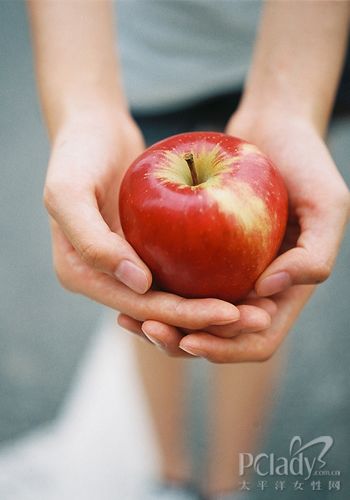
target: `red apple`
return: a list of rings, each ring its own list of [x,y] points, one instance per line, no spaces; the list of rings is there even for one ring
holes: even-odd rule
[[[134,161],[125,174],[120,191],[120,216],[122,228],[126,238],[150,269],[158,287],[185,297],[214,297],[233,302],[245,297],[252,288],[257,279],[273,259],[278,251],[285,231],[287,216],[287,192],[281,177],[271,161],[255,146],[238,138],[215,132],[194,132],[176,135],[161,141],[146,150]]]

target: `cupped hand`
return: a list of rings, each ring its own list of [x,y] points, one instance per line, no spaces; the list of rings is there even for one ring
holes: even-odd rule
[[[266,330],[271,324],[272,319],[276,312],[276,306],[272,300],[264,298],[250,298],[245,301],[245,304],[238,304],[239,317],[235,320],[222,325],[211,323],[200,329],[187,328],[185,327],[179,328],[165,322],[156,321],[149,319],[145,321],[138,321],[126,314],[119,314],[118,319],[119,325],[144,340],[149,341],[154,344],[170,356],[179,357],[186,357],[201,356],[211,360],[217,359],[222,355],[217,349],[216,340],[220,337],[223,342],[223,345],[232,339]],[[187,340],[193,339],[196,345],[197,340],[201,340],[203,334],[207,340],[209,348],[208,356],[203,356],[203,353],[196,353],[196,348],[192,349],[191,346],[187,346]]]
[[[128,117],[122,114],[101,113],[90,116],[76,117],[62,127],[54,140],[44,192],[44,201],[52,221],[55,265],[58,276],[63,285],[73,290],[79,288],[80,284],[69,266],[64,266],[60,241],[64,240],[66,244],[70,243],[80,260],[91,268],[106,273],[124,283],[138,293],[144,293],[151,285],[151,273],[122,235],[118,215],[118,192],[123,173],[129,164],[143,149],[143,142],[141,134]]]
[[[241,137],[255,144],[272,159],[282,175],[288,191],[289,205],[289,218],[285,237],[278,257],[269,265],[256,282],[255,289],[259,296],[270,296],[283,291],[296,284],[318,284],[327,279],[332,271],[349,216],[350,204],[349,190],[337,169],[319,131],[309,120],[295,116],[260,116],[253,119],[237,113],[230,121],[227,127],[227,133]]]
[[[296,285],[283,292],[274,296],[273,299],[251,298],[245,301],[258,310],[265,310],[268,314],[265,319],[265,323],[261,318],[254,323],[250,322],[248,327],[242,329],[239,321],[231,324],[220,326],[212,326],[208,328],[193,330],[175,328],[165,323],[153,321],[138,322],[123,314],[119,316],[118,321],[121,326],[141,337],[147,338],[167,354],[176,357],[200,357],[214,363],[222,364],[242,362],[260,362],[269,360],[278,349],[306,303],[310,297],[315,287],[311,285]],[[238,307],[241,311],[250,306],[242,305]],[[271,317],[270,321],[266,318]]]
[[[331,272],[342,240],[349,213],[349,192],[334,163],[320,134],[312,124],[298,117],[286,119],[276,117],[247,117],[236,113],[228,123],[227,133],[243,138],[255,144],[273,160],[283,176],[289,194],[289,218],[285,237],[278,256],[257,280],[254,294],[243,304],[238,306],[241,312],[241,321],[222,327],[211,326],[201,330],[192,331],[175,328],[165,323],[155,321],[137,322],[124,315],[119,316],[119,323],[125,328],[149,339],[171,355],[178,356],[190,355],[203,357],[213,362],[222,363],[261,361],[269,359],[276,351],[309,298],[316,284],[325,280]],[[252,315],[243,329],[240,322],[245,319],[245,311],[249,306],[266,312],[265,325],[262,316],[255,324]]]
[[[116,113],[100,113],[72,119],[61,130],[54,141],[44,193],[45,203],[51,218],[54,264],[59,279],[65,288],[84,295],[130,316],[135,321],[154,320],[180,328],[199,329],[214,325],[221,325],[237,321],[240,313],[234,305],[215,299],[187,300],[172,294],[149,289],[152,279],[150,271],[123,237],[118,214],[118,192],[123,173],[130,163],[144,148],[142,136],[130,117]]]

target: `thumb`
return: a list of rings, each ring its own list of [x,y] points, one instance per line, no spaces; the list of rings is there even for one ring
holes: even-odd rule
[[[79,201],[77,194],[68,189],[55,190],[55,194],[46,189],[44,198],[46,207],[50,215],[55,219],[70,242],[82,259],[91,267],[112,275],[134,291],[141,294],[145,293],[151,285],[152,279],[151,273],[128,242],[116,233],[112,232],[104,220],[97,206],[96,200],[93,194],[89,192],[79,193]]]
[[[327,207],[329,209],[305,214],[301,221],[301,233],[297,242],[297,246],[278,256],[262,274],[256,282],[255,289],[259,296],[269,296],[283,291],[295,284],[316,284],[325,281],[331,273],[344,232],[347,219],[347,211],[340,207],[338,209]]]

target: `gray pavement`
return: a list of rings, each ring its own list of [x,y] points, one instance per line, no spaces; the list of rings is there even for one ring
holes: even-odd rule
[[[56,282],[51,263],[49,235],[46,216],[40,200],[48,154],[48,146],[36,99],[27,26],[22,2],[1,1],[0,6],[0,140],[1,162],[0,205],[0,441],[8,444],[27,431],[52,420],[60,407],[81,358],[95,329],[100,307],[83,298],[64,292]],[[350,386],[349,382],[350,324],[350,232],[348,232],[333,275],[316,293],[290,336],[290,355],[282,386],[275,398],[276,407],[263,451],[278,456],[288,456],[290,440],[294,436],[301,436],[303,443],[321,435],[331,435],[334,439],[334,445],[327,455],[327,469],[341,470],[342,491],[328,491],[328,478],[322,477],[322,491],[311,491],[310,484],[302,491],[274,491],[272,481],[265,493],[257,490],[257,477],[251,484],[250,498],[269,499],[273,498],[334,499],[347,500],[350,496]],[[329,142],[337,164],[350,184],[350,118],[336,121],[332,126]]]

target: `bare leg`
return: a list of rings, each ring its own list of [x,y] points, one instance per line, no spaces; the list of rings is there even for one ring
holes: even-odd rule
[[[217,366],[213,367],[213,390],[210,408],[212,409],[209,425],[209,458],[207,479],[205,489],[209,494],[213,494],[238,489],[239,483],[238,462],[240,452],[254,452],[257,445],[257,441],[262,434],[264,427],[266,414],[274,392],[275,381],[281,359],[281,353],[266,362]]]
[[[186,447],[186,395],[185,374],[188,361],[178,358],[171,358],[164,354],[152,345],[135,338],[134,344],[140,373],[156,434],[158,441],[161,460],[161,475],[164,480],[171,482],[181,482],[188,481],[191,476],[190,462]]]

